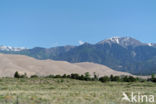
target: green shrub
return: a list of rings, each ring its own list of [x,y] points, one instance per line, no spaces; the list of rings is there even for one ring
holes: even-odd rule
[[[107,82],[111,80],[110,79],[108,76],[103,76],[105,77],[101,77],[100,76],[99,81],[103,82]]]
[[[14,78],[27,78],[27,74],[26,73],[22,75],[21,75],[16,71],[14,75]]]
[[[31,75],[30,78],[38,78],[38,76],[36,75]]]
[[[20,75],[17,70],[14,75],[14,78],[20,78]]]

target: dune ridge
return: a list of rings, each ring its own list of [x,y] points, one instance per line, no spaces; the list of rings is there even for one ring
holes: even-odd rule
[[[123,72],[116,71],[110,68],[103,65],[88,62],[76,63],[71,63],[64,61],[45,60],[38,60],[31,57],[26,56],[22,55],[18,55],[4,54],[0,54],[0,77],[13,77],[14,73],[17,71],[21,73],[27,73],[28,76],[33,75],[35,74],[40,76],[44,76],[52,74],[56,75],[57,74],[63,75],[64,74],[69,74],[73,73],[84,74],[85,72],[89,72],[92,76],[95,71],[99,76],[109,75],[113,74],[114,75],[131,75],[131,74]]]

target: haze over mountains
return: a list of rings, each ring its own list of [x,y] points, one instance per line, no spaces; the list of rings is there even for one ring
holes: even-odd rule
[[[115,70],[119,71],[128,72],[133,74],[146,75],[154,73],[156,73],[156,44],[154,43],[144,43],[130,37],[112,37],[114,38],[107,39],[94,44],[85,43],[79,46],[63,46],[59,47],[49,48],[36,47],[32,49],[26,49],[18,51],[8,50],[0,50],[1,53],[16,54],[20,54],[30,56],[39,59],[49,59],[66,61],[74,63],[83,62],[91,62],[105,65]]]

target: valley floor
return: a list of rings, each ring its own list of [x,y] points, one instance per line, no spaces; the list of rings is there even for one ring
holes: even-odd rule
[[[124,92],[130,95],[132,91],[133,92],[137,93],[138,92],[144,95],[154,95],[156,98],[156,85],[155,83],[147,82],[142,82],[144,83],[138,82],[133,83],[119,82],[111,82],[103,83],[96,81],[83,81],[68,79],[59,79],[45,78],[23,79],[5,78],[1,78],[0,81],[0,104],[133,104],[121,100],[122,98],[122,93]],[[143,104],[147,104],[149,103],[140,103]],[[137,104],[141,104],[139,103],[134,103]],[[154,104],[155,103],[151,103],[149,104]]]

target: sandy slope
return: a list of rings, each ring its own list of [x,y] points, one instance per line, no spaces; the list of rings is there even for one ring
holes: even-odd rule
[[[93,73],[95,72],[99,74],[99,76],[108,75],[108,76],[112,74],[113,75],[118,75],[116,76],[123,75],[131,75],[131,74],[124,72],[116,71],[106,66],[99,64],[92,63],[88,62],[84,62],[82,63],[78,63],[74,64],[77,65],[87,70],[88,70]]]
[[[16,70],[17,71],[21,73],[26,73],[29,75],[38,74],[36,75],[41,75],[58,74],[68,74],[75,73],[84,74],[85,72],[89,72],[92,74],[95,72],[101,76],[104,75],[108,75],[112,74],[117,75],[130,75],[127,73],[115,71],[103,65],[96,64],[92,63],[84,62],[86,63],[78,63],[74,64],[63,61],[44,60],[38,60],[27,56],[21,55],[16,55],[0,54],[0,77],[13,76]]]

